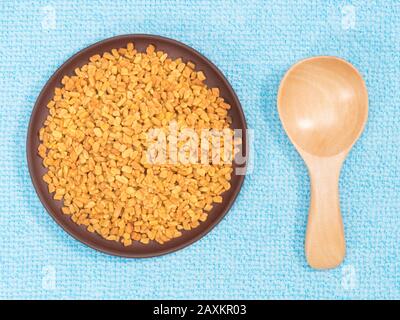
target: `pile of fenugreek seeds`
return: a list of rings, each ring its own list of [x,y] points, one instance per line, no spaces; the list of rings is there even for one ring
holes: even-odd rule
[[[230,188],[232,163],[196,162],[182,163],[169,161],[152,163],[147,155],[149,146],[148,131],[157,128],[168,135],[171,122],[175,122],[177,129],[192,128],[198,133],[205,129],[228,129],[231,121],[226,112],[231,107],[220,97],[218,88],[209,88],[204,84],[205,76],[202,71],[196,71],[193,63],[168,58],[167,54],[150,45],[145,52],[137,52],[131,42],[126,48],[114,49],[101,55],[92,56],[87,64],[75,70],[75,75],[63,78],[62,87],[56,89],[54,97],[48,104],[49,114],[39,134],[41,142],[38,152],[43,159],[43,165],[49,170],[43,177],[50,193],[54,193],[54,199],[63,201],[62,211],[78,224],[86,226],[88,231],[97,233],[108,240],[119,241],[128,246],[135,240],[145,244],[152,240],[162,244],[171,239],[181,236],[181,231],[195,228],[205,220],[214,203],[222,202],[221,194]],[[167,142],[175,139],[168,137]]]

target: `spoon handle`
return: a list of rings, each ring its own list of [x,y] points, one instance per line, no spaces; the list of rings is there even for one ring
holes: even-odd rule
[[[345,254],[345,241],[343,224],[340,211],[339,192],[338,186],[341,167],[344,157],[336,156],[337,157],[319,158],[307,162],[309,169],[311,184],[311,198],[305,244],[305,251],[307,260],[310,266],[317,269],[327,269],[336,267],[343,261]]]

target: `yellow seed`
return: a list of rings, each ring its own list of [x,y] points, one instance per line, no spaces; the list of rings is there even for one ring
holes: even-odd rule
[[[57,139],[63,138],[62,137],[62,133],[59,131],[54,130],[52,133],[53,137]]]
[[[121,169],[121,171],[127,173],[131,173],[132,171],[132,167],[128,166],[123,166]]]
[[[202,71],[198,71],[200,72],[197,72],[197,78],[201,81],[205,80],[206,78],[203,72]]]
[[[124,184],[128,184],[129,181],[126,177],[117,175],[115,178],[116,180]]]
[[[133,195],[135,193],[135,189],[131,187],[128,187],[126,190],[126,191],[129,195]]]
[[[159,129],[168,136],[168,142],[189,153],[190,149],[179,138],[181,129],[192,129],[199,134],[204,129],[226,130],[232,122],[229,113],[230,105],[221,98],[219,88],[208,88],[204,81],[206,77],[203,71],[197,70],[193,63],[174,58],[150,45],[142,53],[136,50],[133,43],[128,43],[125,48],[115,48],[101,55],[97,54],[90,57],[88,63],[74,70],[74,75],[63,77],[60,88],[55,89],[54,96],[47,105],[49,114],[39,132],[40,144],[37,151],[47,171],[43,178],[54,199],[63,201],[62,212],[70,217],[74,223],[85,226],[89,232],[94,232],[110,241],[116,241],[127,247],[137,240],[145,245],[153,241],[162,244],[182,235],[182,230],[191,230],[206,220],[214,205],[223,201],[221,194],[232,187],[230,183],[233,170],[230,164],[215,164],[212,150],[203,149],[208,153],[208,162],[194,163],[166,162],[150,162],[149,156],[155,157],[171,151],[171,145],[162,146],[151,154],[150,130]],[[174,120],[177,125],[177,136],[169,136],[170,124]],[[217,138],[209,137],[210,146],[218,147]],[[235,153],[242,142],[234,140]]]
[[[102,167],[100,165],[96,165],[95,168],[94,173],[97,175],[101,175],[102,173]]]
[[[97,137],[101,137],[102,135],[102,130],[99,128],[94,128],[94,130],[93,130],[95,134]]]
[[[89,209],[93,208],[96,204],[94,201],[90,201],[85,207],[85,208]]]
[[[166,178],[168,176],[168,172],[164,170],[162,172],[161,170],[160,177],[162,178]]]
[[[122,152],[122,158],[126,158],[130,156],[133,152],[134,151],[130,148]]]
[[[113,175],[120,175],[120,169],[116,168],[111,168],[110,171]]]
[[[128,246],[132,244],[132,240],[130,239],[124,239],[123,242],[124,246]]]

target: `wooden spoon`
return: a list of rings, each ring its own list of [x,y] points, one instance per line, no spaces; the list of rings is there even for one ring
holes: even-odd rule
[[[277,102],[279,115],[284,128],[290,139],[304,160],[308,168],[311,182],[311,199],[305,245],[306,258],[311,267],[319,269],[335,268],[343,261],[345,254],[345,241],[343,224],[340,211],[338,182],[341,168],[348,153],[364,129],[368,114],[368,94],[364,81],[358,71],[349,63],[337,57],[321,56],[303,60],[293,65],[284,77],[280,85]]]

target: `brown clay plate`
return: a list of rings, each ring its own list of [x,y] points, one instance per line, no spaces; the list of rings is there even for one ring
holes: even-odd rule
[[[42,160],[37,153],[39,142],[39,132],[48,114],[47,104],[53,97],[55,88],[61,86],[61,80],[64,75],[72,75],[75,68],[80,67],[87,63],[90,57],[96,54],[101,54],[114,48],[125,47],[128,42],[133,42],[137,51],[144,51],[149,44],[155,45],[157,50],[161,50],[168,53],[169,57],[176,58],[181,57],[185,62],[190,61],[195,62],[197,70],[202,70],[207,77],[206,84],[210,87],[218,87],[222,96],[231,106],[229,113],[232,119],[232,129],[243,129],[243,138],[242,153],[247,155],[246,132],[246,123],[240,103],[235,93],[225,77],[214,64],[198,52],[186,45],[174,40],[158,36],[137,34],[139,35],[124,35],[111,38],[98,42],[80,51],[70,58],[56,71],[43,88],[37,100],[31,115],[27,137],[27,159],[32,182],[43,205],[56,222],[67,232],[76,239],[90,247],[109,254],[126,257],[149,257],[161,255],[175,251],[191,244],[209,232],[225,215],[232,205],[240,190],[244,179],[244,175],[237,175],[235,169],[232,175],[231,189],[222,194],[223,202],[215,205],[209,214],[208,219],[196,228],[189,231],[183,231],[183,235],[161,245],[154,241],[146,245],[136,241],[130,246],[124,247],[122,244],[104,239],[97,234],[88,232],[85,227],[76,225],[68,216],[61,213],[62,201],[56,201],[48,191],[47,185],[41,178],[47,171],[42,164]],[[245,168],[245,163],[240,165],[233,163],[234,168],[241,167]]]

